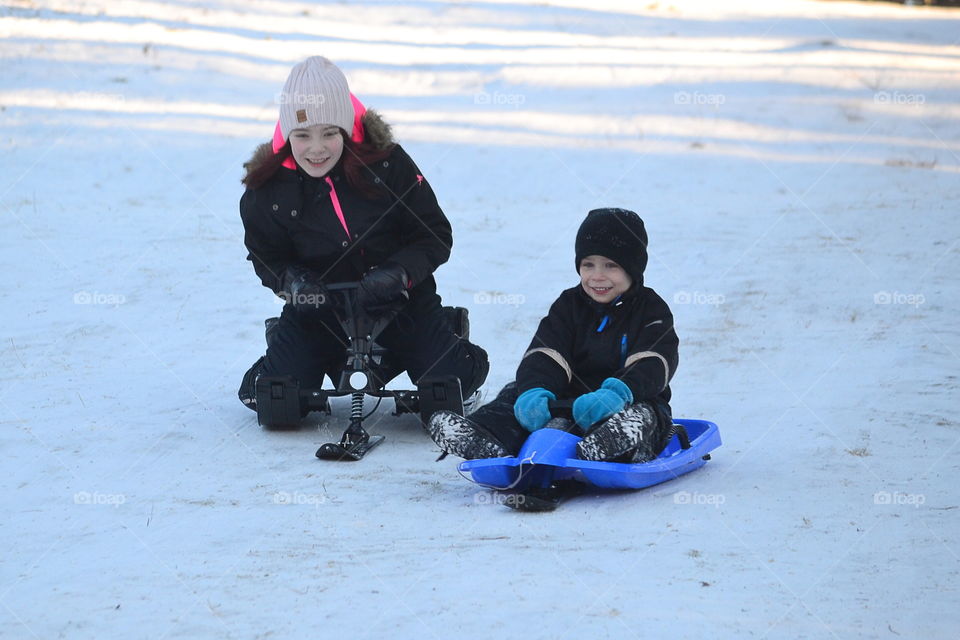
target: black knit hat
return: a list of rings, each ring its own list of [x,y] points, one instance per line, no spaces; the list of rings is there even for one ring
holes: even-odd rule
[[[576,260],[575,265],[578,272],[582,258],[592,255],[599,255],[609,258],[619,264],[637,285],[643,284],[643,274],[647,264],[647,247],[648,239],[642,219],[633,211],[616,208],[604,208],[590,211],[578,230],[575,243]]]

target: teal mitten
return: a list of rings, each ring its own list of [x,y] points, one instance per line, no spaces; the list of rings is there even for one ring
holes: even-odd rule
[[[549,407],[549,401],[557,400],[555,394],[543,388],[534,388],[526,391],[517,398],[514,405],[514,414],[519,423],[526,429],[531,432],[541,429],[551,418]]]
[[[633,402],[633,395],[627,384],[616,378],[607,378],[597,391],[581,395],[573,402],[573,417],[577,424],[585,430],[594,424],[608,418]]]

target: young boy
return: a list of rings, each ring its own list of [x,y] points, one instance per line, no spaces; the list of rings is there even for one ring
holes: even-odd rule
[[[563,291],[541,323],[519,366],[515,382],[509,383],[493,401],[465,418],[446,411],[435,413],[427,430],[443,451],[468,459],[516,455],[528,435],[551,422],[550,401],[572,399],[572,416],[584,439],[576,445],[579,458],[602,461],[643,462],[654,458],[668,443],[664,441],[672,423],[669,383],[678,365],[678,341],[669,307],[653,290],[643,285],[643,275],[647,262],[647,233],[638,214],[624,209],[607,208],[590,211],[577,232],[575,248],[579,285]],[[548,426],[569,427],[569,422],[559,419]]]

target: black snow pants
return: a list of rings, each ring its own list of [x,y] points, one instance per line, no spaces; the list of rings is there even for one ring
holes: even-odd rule
[[[455,335],[448,316],[444,312],[438,295],[433,293],[410,302],[381,333],[375,342],[389,350],[389,358],[404,369],[415,385],[425,375],[456,375],[460,380],[464,398],[468,397],[484,383],[489,369],[487,353],[482,348]],[[292,375],[303,388],[322,388],[324,376],[334,375],[344,368],[347,339],[333,312],[325,309],[300,311],[288,303],[283,309],[278,323],[270,332],[267,351],[244,375],[239,392],[240,400],[254,410],[255,382],[258,376]]]

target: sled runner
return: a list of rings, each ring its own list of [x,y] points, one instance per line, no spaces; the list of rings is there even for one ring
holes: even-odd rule
[[[364,400],[366,396],[377,397],[377,406],[383,398],[393,398],[395,402],[394,414],[419,413],[424,421],[437,410],[443,409],[463,414],[463,402],[459,379],[453,376],[423,378],[415,390],[387,390],[384,385],[402,372],[402,368],[391,362],[389,351],[376,343],[376,339],[392,320],[395,314],[372,317],[358,309],[355,303],[358,282],[330,284],[327,288],[333,297],[333,309],[348,339],[344,369],[330,377],[336,381],[335,389],[303,389],[292,376],[260,376],[256,382],[256,406],[259,425],[275,428],[295,427],[311,410],[331,414],[329,398],[350,395],[351,399],[350,421],[339,442],[325,443],[317,450],[316,456],[321,459],[355,461],[384,440],[383,435],[370,435],[363,427],[363,420],[371,414],[364,415]],[[455,333],[462,338],[468,338],[469,329],[467,309],[446,307],[445,311],[450,317]],[[271,319],[267,321],[268,344],[271,332]]]
[[[458,467],[462,475],[485,487],[508,492],[504,503],[516,509],[532,511],[552,510],[565,497],[581,492],[591,486],[606,489],[638,489],[668,481],[702,467],[710,458],[710,452],[722,445],[717,425],[706,420],[678,419],[674,421],[673,434],[664,450],[652,461],[640,463],[596,462],[576,458],[575,449],[581,438],[573,433],[551,428],[543,428],[531,434],[516,457],[491,458],[463,461]]]

